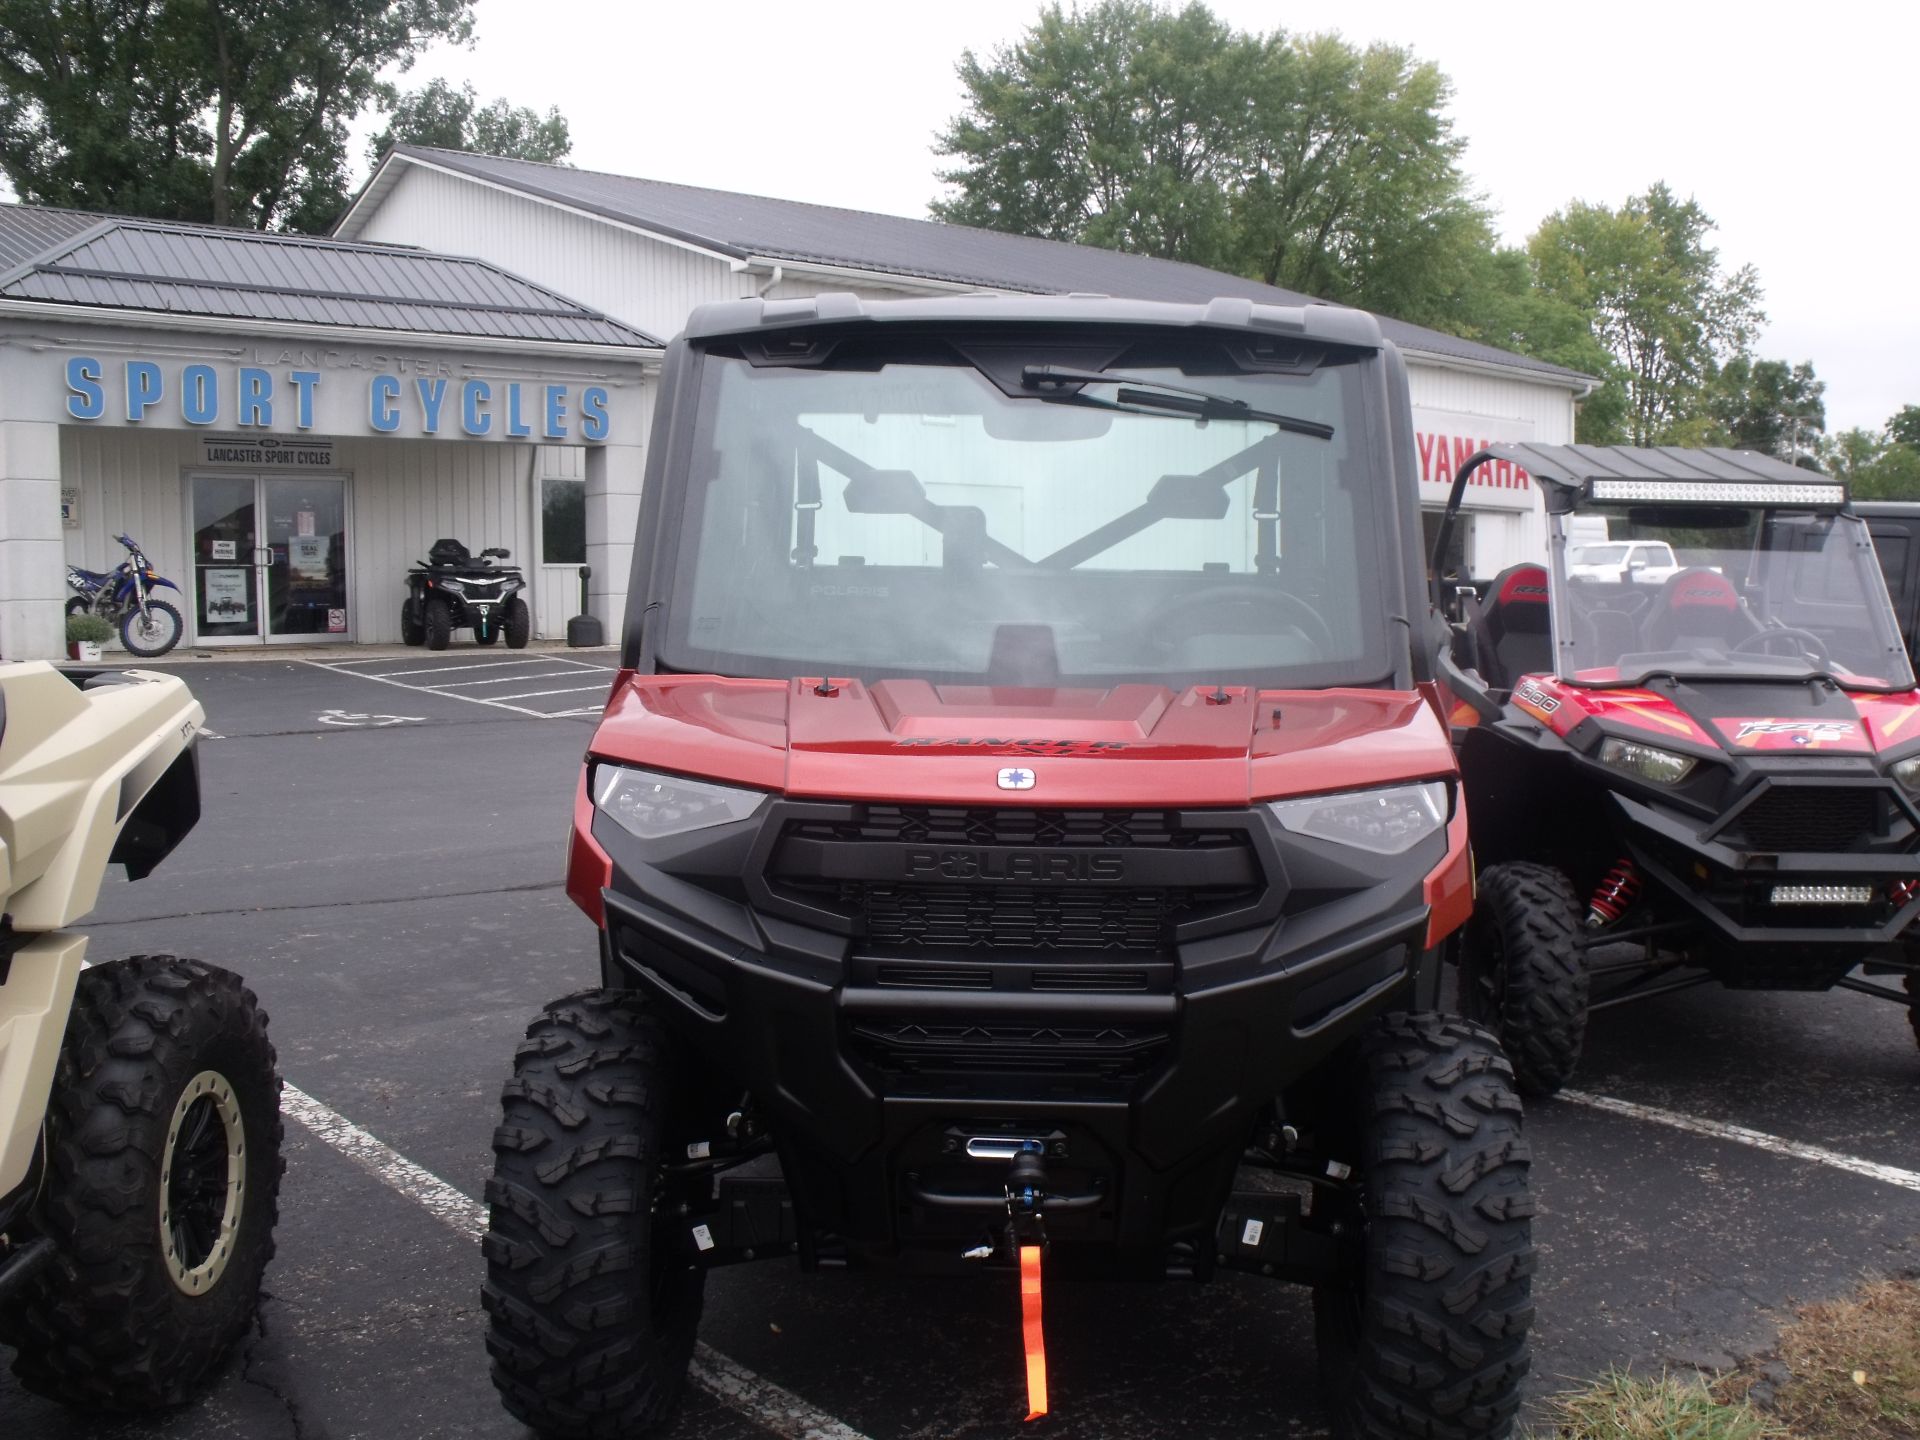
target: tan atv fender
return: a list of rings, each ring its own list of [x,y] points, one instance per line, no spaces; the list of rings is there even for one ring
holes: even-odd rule
[[[198,736],[205,714],[182,680],[153,672],[129,672],[129,681],[83,690],[49,663],[0,664],[5,729],[0,732],[0,905],[19,943],[0,962],[0,1198],[25,1180],[42,1120],[86,947],[86,937],[62,932],[93,908],[116,841],[130,813]]]

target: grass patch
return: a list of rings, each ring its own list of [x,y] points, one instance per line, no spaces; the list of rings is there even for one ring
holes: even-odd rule
[[[1654,1381],[1615,1371],[1584,1390],[1556,1397],[1553,1403],[1554,1421],[1552,1430],[1534,1440],[1682,1440],[1786,1440],[1790,1432],[1773,1424],[1744,1400],[1722,1401],[1697,1379],[1663,1375]]]
[[[1533,1440],[1920,1440],[1920,1281],[1907,1279],[1869,1283],[1851,1298],[1804,1307],[1782,1333],[1776,1350],[1710,1382],[1667,1375],[1651,1380],[1617,1372],[1552,1402],[1552,1428]]]
[[[1807,1306],[1782,1334],[1774,1358],[1790,1372],[1766,1404],[1793,1436],[1817,1440],[1920,1440],[1920,1282],[1908,1279],[1869,1283],[1852,1298]],[[1750,1369],[1743,1369],[1718,1388],[1728,1397],[1751,1394],[1756,1385]]]

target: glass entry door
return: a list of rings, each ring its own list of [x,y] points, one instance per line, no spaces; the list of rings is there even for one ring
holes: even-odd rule
[[[336,476],[291,477],[215,474],[191,476],[190,498],[194,559],[194,620],[198,641],[203,644],[346,641],[353,637],[347,579],[348,516],[345,480]]]

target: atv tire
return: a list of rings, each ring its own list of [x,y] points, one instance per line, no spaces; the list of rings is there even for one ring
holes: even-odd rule
[[[434,651],[444,651],[449,647],[453,627],[450,608],[444,598],[436,595],[426,599],[423,609],[424,640],[427,648]]]
[[[507,646],[512,649],[522,649],[528,644],[531,634],[531,619],[529,607],[520,597],[514,596],[504,606],[505,615],[503,626]]]
[[[273,1254],[281,1160],[280,1083],[263,1013],[238,976],[197,961],[150,954],[89,968],[80,975],[45,1120],[46,1179],[32,1224],[56,1249],[0,1317],[0,1338],[15,1348],[14,1372],[27,1389],[76,1406],[105,1411],[144,1411],[181,1404],[213,1377],[253,1323],[263,1273]]]
[[[425,623],[417,618],[415,601],[409,600],[402,604],[400,620],[400,632],[402,641],[406,646],[415,647],[423,645],[427,638]]]
[[[184,622],[178,610],[167,602],[149,599],[147,606],[147,614],[144,618],[138,608],[130,609],[122,616],[119,629],[122,645],[131,654],[140,658],[156,658],[171,651],[184,635]]]
[[[1387,1015],[1362,1037],[1346,1134],[1364,1196],[1360,1265],[1354,1282],[1316,1286],[1313,1307],[1321,1376],[1335,1434],[1347,1440],[1499,1440],[1511,1433],[1529,1363],[1530,1287],[1536,1261],[1531,1235],[1530,1161],[1510,1065],[1492,1035],[1477,1025],[1432,1013]]]
[[[1478,898],[1468,941],[1462,988],[1465,1012],[1495,1030],[1511,1058],[1520,1091],[1529,1096],[1550,1097],[1569,1081],[1581,1055],[1588,1016],[1590,980],[1586,951],[1582,947],[1578,900],[1566,875],[1554,867],[1528,863],[1508,863],[1489,867],[1480,877]]]
[[[650,1434],[670,1417],[684,1387],[704,1298],[706,1275],[664,1182],[661,1166],[683,1141],[680,1053],[640,998],[628,991],[588,991],[550,1004],[529,1028],[502,1096],[503,1122],[494,1134],[495,1168],[486,1190],[491,1219],[482,1245],[488,1272],[481,1299],[488,1316],[492,1379],[508,1412],[545,1437],[624,1437]]]

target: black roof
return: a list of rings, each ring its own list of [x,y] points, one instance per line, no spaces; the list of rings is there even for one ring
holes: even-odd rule
[[[393,330],[407,334],[655,348],[660,340],[488,263],[408,248],[17,206],[0,206],[0,298],[185,315]]]
[[[1536,478],[1578,486],[1595,479],[1649,481],[1787,484],[1837,486],[1841,482],[1768,455],[1719,447],[1653,447],[1558,445],[1505,442],[1488,446],[1486,453],[1518,463]]]
[[[810,297],[784,300],[747,299],[706,303],[694,309],[684,330],[690,338],[742,335],[761,329],[956,322],[1142,326],[1260,331],[1306,341],[1379,349],[1382,335],[1374,317],[1363,311],[1331,306],[1282,307],[1218,297],[1202,305],[1083,295],[957,295],[874,301],[847,294],[828,293]]]
[[[1199,304],[1224,295],[1287,308],[1319,303],[1313,297],[1187,263],[976,228],[736,193],[426,146],[400,145],[388,154],[335,231],[356,234],[365,201],[378,199],[397,173],[396,160],[417,160],[733,257],[812,263],[978,287],[1047,294],[1096,293],[1139,299]],[[1382,315],[1381,333],[1404,349],[1485,364],[1589,388],[1592,378],[1566,368]]]

